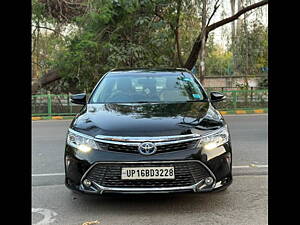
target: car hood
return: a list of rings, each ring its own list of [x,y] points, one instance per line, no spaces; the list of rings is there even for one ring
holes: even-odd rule
[[[166,136],[190,134],[196,133],[201,134],[209,130],[217,129],[225,125],[223,118],[219,112],[215,110],[209,102],[189,102],[185,103],[169,103],[164,104],[160,103],[134,104],[87,104],[72,122],[70,128],[82,133],[92,136],[100,135],[117,136],[133,136],[137,137],[141,136],[145,137],[150,136]]]

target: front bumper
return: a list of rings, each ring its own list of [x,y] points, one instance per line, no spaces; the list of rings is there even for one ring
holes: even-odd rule
[[[161,193],[184,192],[210,192],[219,190],[225,188],[230,185],[232,181],[231,166],[231,158],[229,163],[227,158],[232,155],[230,145],[225,146],[228,150],[227,152],[209,161],[205,161],[197,151],[192,149],[181,151],[158,154],[151,156],[143,156],[135,154],[108,152],[96,152],[89,155],[84,155],[69,146],[66,147],[65,164],[66,177],[65,182],[66,186],[71,189],[79,192],[92,194],[115,193]],[[164,166],[166,164],[176,165],[180,163],[191,164],[196,164],[203,169],[203,176],[193,180],[196,182],[184,183],[183,181],[182,185],[174,184],[176,185],[158,183],[157,185],[131,185],[120,183],[110,183],[110,184],[97,180],[90,179],[89,174],[97,165],[117,165],[121,167],[125,165],[139,165],[143,164]],[[88,187],[82,183],[88,177],[91,181],[91,186]],[[206,177],[211,177],[214,181],[208,185],[205,181]],[[184,177],[189,175],[182,174],[179,176]],[[117,178],[118,174],[114,174]],[[115,182],[119,180],[114,180]]]

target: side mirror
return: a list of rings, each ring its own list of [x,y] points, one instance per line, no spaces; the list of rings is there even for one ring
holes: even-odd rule
[[[71,96],[71,102],[77,104],[85,105],[86,103],[86,94],[84,93],[80,93],[82,94],[76,94]]]
[[[226,97],[226,96],[219,92],[212,92],[210,93],[211,97],[211,102],[217,102],[222,101],[227,98]]]

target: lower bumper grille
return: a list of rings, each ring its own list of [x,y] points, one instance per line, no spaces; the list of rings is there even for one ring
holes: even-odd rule
[[[211,176],[208,170],[203,165],[198,162],[194,161],[187,161],[183,162],[169,162],[163,163],[159,162],[143,163],[99,163],[92,167],[84,177],[102,186],[106,187],[141,188],[170,187],[182,187],[194,185],[206,177]],[[121,180],[121,171],[122,167],[158,167],[163,165],[164,167],[173,166],[175,171],[175,179],[173,180],[162,179],[144,180]]]

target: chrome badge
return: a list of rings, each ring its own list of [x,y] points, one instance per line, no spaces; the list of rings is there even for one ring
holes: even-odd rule
[[[156,144],[154,144],[151,142],[143,142],[145,143],[141,143],[138,147],[139,152],[144,155],[151,155],[155,153],[157,149],[155,145]]]

